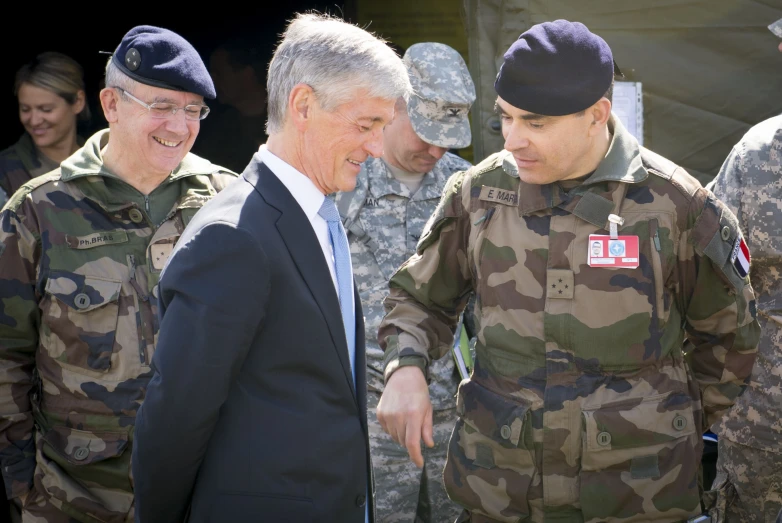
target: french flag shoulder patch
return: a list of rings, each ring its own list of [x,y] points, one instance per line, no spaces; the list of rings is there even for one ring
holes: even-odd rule
[[[730,261],[733,265],[739,275],[743,278],[749,274],[751,257],[749,249],[742,235],[740,233],[736,239],[730,258]]]

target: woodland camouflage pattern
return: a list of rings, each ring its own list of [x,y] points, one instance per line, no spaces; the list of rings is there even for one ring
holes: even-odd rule
[[[460,386],[457,409],[460,417],[451,439],[444,480],[449,496],[472,512],[472,522],[682,521],[700,512],[698,476],[703,432],[732,405],[745,387],[755,359],[759,330],[750,278],[741,278],[729,259],[740,230],[733,214],[683,169],[644,148],[612,116],[613,140],[607,157],[587,180],[567,193],[559,183],[538,186],[521,183],[512,155],[504,150],[452,179],[414,254],[392,278],[379,338],[385,351],[387,377],[399,366],[427,362],[447,354],[460,310],[474,289],[477,336],[475,370]],[[614,212],[625,219],[618,233],[640,238],[640,266],[636,269],[605,269],[586,265],[588,234],[608,234],[608,215]]]
[[[741,513],[728,509],[728,516],[741,517],[741,522],[765,521],[762,499],[769,498],[765,512],[772,520],[782,503],[782,274],[782,137],[782,116],[776,116],[753,127],[733,149],[709,188],[733,211],[746,238],[752,257],[750,278],[757,297],[757,310],[761,331],[757,360],[747,389],[728,413],[714,428],[719,437],[719,455],[718,484],[729,476],[737,490],[746,494],[739,497],[739,505],[746,505]],[[722,452],[726,440],[747,447],[747,452]],[[768,491],[755,497],[747,495],[747,491],[756,489],[758,478]],[[759,474],[759,461],[764,461],[769,471],[776,470],[776,475]],[[756,500],[752,511],[751,499]],[[770,511],[769,506],[778,507]]]
[[[383,301],[388,294],[388,281],[398,267],[414,253],[427,221],[434,211],[450,176],[457,172],[469,169],[473,165],[454,154],[446,153],[424,177],[420,188],[413,194],[405,184],[395,179],[381,158],[369,158],[362,165],[355,191],[337,194],[335,200],[346,221],[355,281],[360,296],[365,318],[367,373],[367,384],[370,392],[383,393],[383,352],[377,342],[378,327],[384,315]],[[444,358],[432,364],[430,390],[434,410],[455,408],[455,398],[458,382],[454,382],[454,358]]]
[[[377,521],[411,523],[415,518],[422,483],[426,481],[426,493],[433,517],[430,522],[452,522],[460,511],[446,496],[442,484],[442,472],[445,461],[448,436],[455,422],[455,398],[459,381],[452,356],[431,363],[429,390],[435,415],[434,429],[436,446],[423,452],[427,470],[422,472],[409,459],[407,451],[382,430],[376,416],[376,406],[383,391],[383,352],[377,342],[377,331],[384,314],[383,301],[388,294],[388,280],[397,268],[413,254],[428,219],[434,211],[450,176],[471,167],[470,163],[451,153],[446,153],[423,178],[421,186],[414,193],[403,183],[395,179],[383,159],[370,157],[362,165],[355,189],[348,193],[338,193],[335,199],[348,232],[354,279],[361,299],[366,335],[368,423],[376,489],[375,500]]]
[[[211,197],[236,176],[194,155],[188,155],[164,183],[178,183],[181,196],[163,223],[153,227],[143,208],[115,199],[103,181],[110,173],[103,168],[100,150],[108,138],[108,131],[102,131],[62,164],[62,168],[27,183],[11,198],[0,217],[0,454],[8,498],[25,495],[32,486],[57,509],[81,522],[119,522],[132,520],[132,481],[130,473],[130,454],[136,412],[143,399],[158,332],[156,285],[165,260],[190,218]]]
[[[25,132],[15,144],[0,153],[0,206],[4,205],[10,196],[24,184],[31,179],[56,169],[59,165],[49,159],[38,150],[29,134]],[[79,139],[80,146],[84,141]]]

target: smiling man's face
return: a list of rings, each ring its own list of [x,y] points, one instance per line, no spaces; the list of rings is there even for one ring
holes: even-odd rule
[[[133,169],[142,169],[145,176],[165,176],[176,168],[191,149],[200,129],[200,121],[186,119],[183,110],[178,110],[175,115],[170,115],[166,118],[155,118],[141,105],[127,97],[122,97],[120,91],[113,89],[119,99],[116,108],[117,121],[112,125],[110,139],[113,147],[117,147],[124,163],[133,165]],[[148,104],[159,102],[173,103],[180,108],[190,104],[203,104],[203,97],[196,94],[165,89],[138,83],[133,89],[132,95]]]
[[[305,173],[325,195],[338,191],[350,191],[354,189],[362,163],[370,157],[380,157],[383,153],[383,128],[393,119],[395,100],[367,96],[366,92],[359,90],[351,100],[338,106],[331,111],[324,110],[316,100],[312,102],[310,119],[303,137],[304,164]]]

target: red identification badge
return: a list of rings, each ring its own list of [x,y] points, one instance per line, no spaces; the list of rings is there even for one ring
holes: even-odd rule
[[[588,265],[592,267],[620,268],[637,268],[639,265],[639,240],[638,236],[617,236],[615,239],[608,235],[590,235],[588,245]]]

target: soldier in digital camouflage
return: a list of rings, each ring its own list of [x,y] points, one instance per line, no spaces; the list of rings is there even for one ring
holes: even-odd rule
[[[576,522],[683,521],[702,513],[699,472],[703,432],[726,412],[747,385],[755,358],[759,331],[754,294],[747,273],[749,254],[734,214],[679,166],[640,146],[610,111],[614,69],[611,51],[605,41],[580,24],[561,20],[534,25],[508,49],[494,85],[506,148],[451,180],[413,255],[393,274],[378,337],[385,352],[385,389],[377,410],[383,428],[420,460],[420,440],[431,438],[430,400],[426,384],[431,362],[447,353],[457,318],[471,293],[475,292],[476,354],[472,376],[460,384],[457,400],[458,421],[450,440],[444,482],[450,498],[466,508],[459,521],[486,522]]]
[[[349,237],[354,275],[364,310],[367,348],[368,422],[376,492],[376,517],[378,522],[453,522],[462,509],[447,498],[442,481],[448,439],[456,421],[455,396],[460,379],[451,357],[432,362],[430,389],[433,414],[433,446],[424,450],[423,470],[419,470],[410,460],[406,450],[382,431],[376,417],[376,407],[383,390],[383,353],[377,343],[377,330],[384,314],[383,301],[388,293],[388,281],[394,270],[413,254],[426,222],[435,209],[448,179],[453,174],[470,168],[472,164],[447,150],[467,147],[471,141],[468,112],[475,98],[474,85],[464,61],[457,51],[444,44],[430,42],[413,44],[403,55],[414,91],[408,102],[400,98],[395,109],[396,117],[384,130],[384,153],[382,158],[370,158],[364,162],[354,192],[336,194],[336,201]]]
[[[130,453],[136,412],[143,401],[158,332],[157,282],[166,260],[183,229],[199,208],[237,175],[189,153],[208,109],[202,100],[215,97],[214,86],[196,50],[178,34],[156,27],[138,26],[127,33],[106,66],[106,87],[99,96],[109,128],[94,135],[56,170],[25,183],[9,201],[0,215],[0,455],[7,496],[27,523],[96,522],[128,522],[134,519]]]
[[[734,212],[752,254],[751,279],[757,302],[757,312],[761,330],[757,359],[746,391],[713,429],[718,435],[717,477],[705,504],[714,501],[712,513],[714,521],[757,523],[773,522],[782,508],[782,277],[782,233],[782,116],[776,116],[760,123],[750,129],[730,153],[716,178],[707,187]]]
[[[77,122],[90,120],[90,110],[86,100],[82,67],[72,58],[58,52],[46,52],[40,54],[17,70],[14,85],[14,93],[17,97],[20,121],[25,131],[17,142],[0,153],[0,207],[26,182],[31,179],[56,169],[62,161],[78,149],[85,141],[77,135]]]

